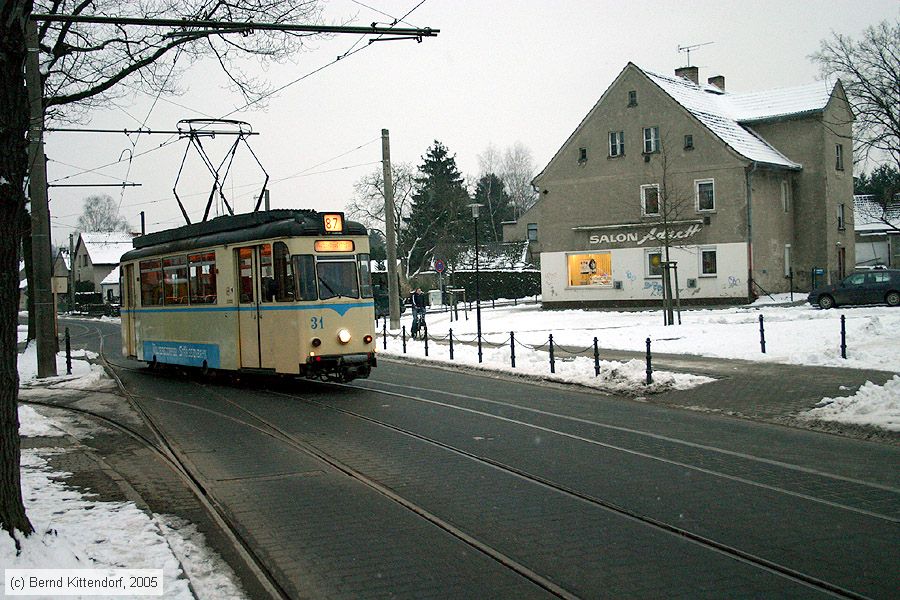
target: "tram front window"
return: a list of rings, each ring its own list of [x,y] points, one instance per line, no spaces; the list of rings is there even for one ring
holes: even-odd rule
[[[359,291],[357,277],[357,266],[354,260],[324,260],[320,258],[316,265],[320,299],[327,299],[335,297],[344,297],[359,298]]]

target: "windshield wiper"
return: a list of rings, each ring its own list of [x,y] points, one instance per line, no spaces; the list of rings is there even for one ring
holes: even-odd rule
[[[333,298],[334,297],[341,298],[342,296],[333,290],[328,284],[321,276],[317,276],[318,279],[321,284],[331,293]]]

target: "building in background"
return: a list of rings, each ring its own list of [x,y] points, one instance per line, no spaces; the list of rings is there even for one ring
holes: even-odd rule
[[[685,303],[744,302],[760,294],[788,291],[792,276],[794,289],[807,289],[815,282],[840,279],[854,264],[852,149],[852,114],[840,82],[818,82],[788,89],[738,94],[726,93],[724,77],[718,76],[701,85],[697,67],[678,68],[674,77],[656,74],[629,63],[533,182],[541,199],[515,222],[504,224],[504,241],[528,240],[533,261],[540,264],[545,307],[657,304],[662,294],[661,259],[676,262],[681,300]]]
[[[892,204],[884,206],[867,195],[856,195],[854,199],[854,220],[856,255],[856,267],[876,267],[880,266],[900,268],[900,196],[896,197]]]
[[[84,232],[79,235],[75,248],[73,268],[76,291],[102,291],[102,283],[113,270],[118,268],[120,258],[124,253],[133,249],[132,242],[134,235],[129,233],[117,232]],[[79,286],[79,282],[89,282],[94,286],[89,290],[83,288],[90,287],[83,283]]]

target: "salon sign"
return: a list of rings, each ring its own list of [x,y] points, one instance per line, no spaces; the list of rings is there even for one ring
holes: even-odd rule
[[[589,237],[589,244],[595,244],[630,243],[641,246],[649,242],[655,242],[664,240],[666,236],[664,228],[652,227],[648,233],[628,232],[623,232],[604,234],[594,234]],[[694,224],[685,228],[670,230],[669,235],[669,240],[683,240],[691,238],[701,231],[702,225],[698,224]]]

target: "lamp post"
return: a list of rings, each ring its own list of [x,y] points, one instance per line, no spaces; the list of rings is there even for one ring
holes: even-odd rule
[[[474,203],[467,205],[472,209],[472,213],[474,225],[474,232],[475,236],[474,240],[475,248],[475,272],[476,294],[476,318],[477,336],[478,362],[482,364],[482,336],[481,323],[480,300],[480,285],[479,262],[478,235],[478,226],[479,208],[483,205],[478,203]]]

